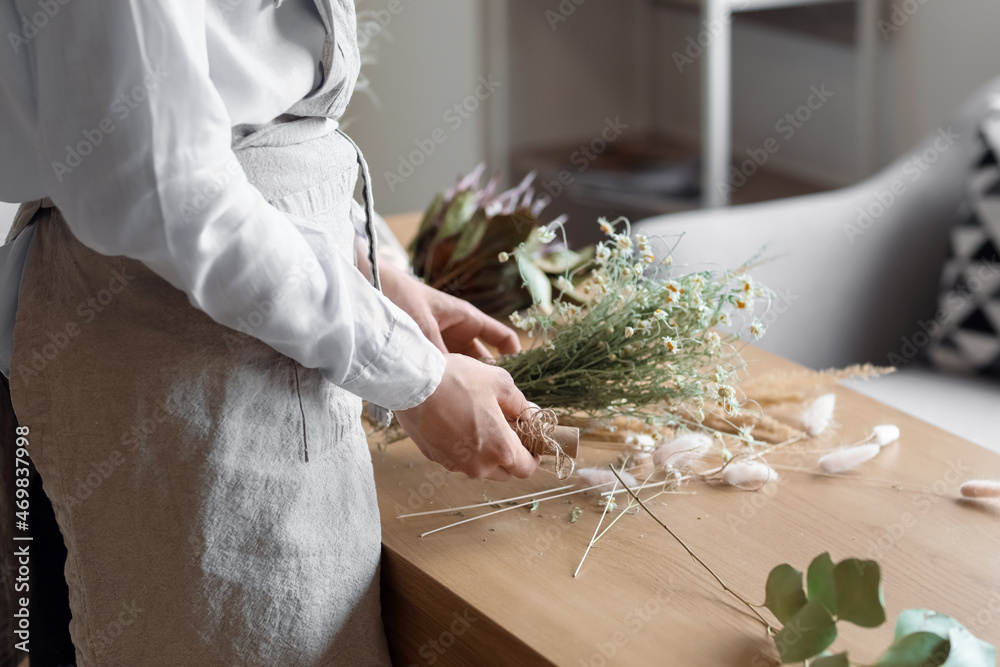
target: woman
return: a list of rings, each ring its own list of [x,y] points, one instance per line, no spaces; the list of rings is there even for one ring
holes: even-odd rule
[[[363,158],[337,126],[359,71],[352,0],[58,0],[15,0],[0,8],[0,22],[14,49],[0,63],[0,200],[25,201],[9,238],[31,233],[20,286],[9,371],[12,402],[66,543],[72,634],[79,665],[386,664],[378,595],[379,524],[370,461],[360,422],[361,398],[392,411],[428,458],[471,476],[499,480],[530,475],[537,465],[507,424],[527,403],[505,372],[452,351],[482,356],[484,340],[509,353],[518,349],[514,335],[482,314],[386,266],[381,283],[373,247],[357,263],[350,203]]]

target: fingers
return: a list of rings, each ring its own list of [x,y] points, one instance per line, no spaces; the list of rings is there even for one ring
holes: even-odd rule
[[[508,472],[501,468],[497,468],[492,472],[484,476],[483,478],[486,479],[499,482],[505,482],[511,479],[512,475]]]
[[[520,339],[514,330],[502,323],[486,315],[480,311],[475,310],[481,325],[481,330],[476,336],[480,339],[498,349],[501,354],[515,354],[521,351]]]
[[[436,321],[430,313],[418,321],[418,325],[425,336],[443,353],[447,354],[449,350],[444,341],[440,330]]]
[[[478,339],[496,348],[503,354],[514,354],[521,351],[521,344],[516,332],[501,322],[492,318],[470,304],[457,299],[449,298],[437,304],[441,309],[438,313],[438,321],[441,328],[455,341],[472,341]]]

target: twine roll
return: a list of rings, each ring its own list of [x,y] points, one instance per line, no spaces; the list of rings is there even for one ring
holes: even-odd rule
[[[517,418],[513,426],[515,431],[528,451],[534,455],[542,456],[551,455],[555,457],[555,471],[559,479],[565,479],[571,475],[575,467],[574,460],[578,452],[579,442],[579,428],[560,426],[556,414],[550,409],[542,409],[532,403]]]

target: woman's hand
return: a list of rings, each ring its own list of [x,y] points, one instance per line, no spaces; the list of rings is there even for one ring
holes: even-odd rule
[[[454,472],[462,472],[470,477],[504,481],[511,477],[526,478],[538,467],[539,458],[529,453],[509,424],[528,407],[528,403],[505,370],[456,354],[447,354],[445,371],[441,383],[431,396],[414,408],[394,412],[399,423],[427,458]]]
[[[504,354],[515,354],[521,350],[519,338],[513,330],[482,312],[467,302],[429,287],[416,278],[391,265],[380,263],[380,275],[383,291],[386,296],[414,319],[426,337],[445,353],[458,353],[478,359],[493,359],[484,343],[491,345]]]

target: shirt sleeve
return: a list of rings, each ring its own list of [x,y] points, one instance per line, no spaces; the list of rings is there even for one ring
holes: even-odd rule
[[[222,324],[238,330],[252,312],[264,313],[249,333],[307,367],[319,368],[328,380],[385,408],[400,410],[419,404],[437,387],[444,369],[444,357],[420,332],[413,320],[379,293],[339,252],[321,252],[306,228],[271,206],[246,178],[231,149],[231,123],[223,101],[209,77],[204,0],[77,0],[64,5],[34,40],[39,159],[47,190],[78,240],[101,254],[126,256],[139,260],[187,296],[192,304]]]

